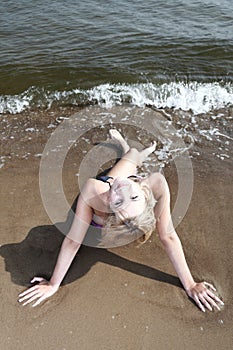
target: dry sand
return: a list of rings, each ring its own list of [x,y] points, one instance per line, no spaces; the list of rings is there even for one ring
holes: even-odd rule
[[[231,350],[233,342],[233,303],[232,290],[233,286],[232,233],[233,222],[232,207],[232,164],[230,160],[223,161],[212,156],[212,151],[206,147],[199,158],[193,159],[194,175],[194,190],[192,200],[187,214],[177,230],[182,241],[190,268],[195,278],[214,283],[225,302],[225,308],[220,312],[201,312],[186,295],[156,235],[151,240],[138,249],[134,244],[109,250],[93,248],[83,246],[78,253],[59,291],[42,305],[36,308],[21,306],[17,301],[17,296],[28,284],[33,275],[49,276],[52,271],[63,236],[50,222],[42,203],[39,190],[38,177],[40,157],[13,159],[1,169],[1,211],[2,215],[0,259],[1,277],[1,315],[0,348],[4,350],[42,350],[77,350],[107,349],[136,350],[216,349]],[[75,199],[78,189],[73,167],[67,167],[64,178],[66,193],[71,203]],[[175,169],[171,166],[165,170],[173,198],[176,192]],[[40,153],[46,139],[46,135],[40,140],[29,144],[34,153]],[[15,141],[14,146],[20,150],[25,146],[21,138],[20,145]],[[6,153],[9,145],[4,144]]]

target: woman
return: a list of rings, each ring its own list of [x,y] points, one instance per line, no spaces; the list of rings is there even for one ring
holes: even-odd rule
[[[219,310],[223,303],[215,294],[216,289],[210,284],[206,282],[198,283],[194,281],[186,262],[181,243],[171,221],[170,206],[170,195],[168,186],[164,177],[158,173],[154,173],[143,179],[137,176],[137,167],[155,150],[156,144],[154,143],[149,147],[140,152],[130,147],[117,130],[113,129],[109,132],[113,141],[119,143],[123,150],[123,156],[107,175],[98,179],[89,179],[82,190],[77,203],[76,212],[70,231],[63,241],[54,271],[50,280],[48,281],[40,277],[34,277],[31,282],[39,282],[19,295],[19,301],[25,305],[32,302],[34,307],[56,292],[60,285],[84,239],[90,225],[101,228],[103,232],[103,237],[112,237],[114,246],[114,239],[117,246],[125,238],[127,242],[138,239],[142,242],[147,240],[156,226],[161,241],[179,277],[188,296],[192,298],[203,312],[207,309],[211,311],[214,307]]]

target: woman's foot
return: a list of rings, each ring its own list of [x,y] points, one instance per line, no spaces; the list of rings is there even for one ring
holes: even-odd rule
[[[130,148],[130,147],[126,141],[123,137],[118,130],[114,129],[110,129],[109,131],[110,137],[111,139],[122,147],[123,151],[124,154],[128,152]]]

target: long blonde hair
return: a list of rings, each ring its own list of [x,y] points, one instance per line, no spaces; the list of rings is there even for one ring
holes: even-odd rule
[[[105,243],[109,244],[113,246],[118,246],[126,244],[136,240],[141,244],[145,243],[149,239],[155,228],[156,221],[154,213],[154,208],[156,201],[151,190],[148,185],[144,183],[140,183],[140,186],[144,193],[146,202],[145,208],[141,214],[135,217],[129,218],[123,221],[114,213],[110,214],[107,218],[105,222],[104,226],[102,230],[102,238]]]

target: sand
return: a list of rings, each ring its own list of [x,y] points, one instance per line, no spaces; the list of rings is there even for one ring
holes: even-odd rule
[[[232,162],[228,159],[222,160],[212,156],[212,149],[201,145],[195,145],[195,151],[202,154],[198,157],[192,159],[194,172],[194,190],[189,210],[177,230],[183,244],[188,263],[196,280],[206,280],[214,284],[225,303],[224,309],[220,311],[202,313],[186,295],[162,247],[156,234],[143,246],[136,248],[134,244],[107,250],[83,246],[78,253],[59,291],[39,307],[21,306],[17,301],[17,295],[29,285],[29,281],[35,275],[50,277],[63,236],[50,222],[41,200],[38,180],[40,157],[30,155],[23,157],[25,153],[40,154],[49,135],[39,133],[29,144],[23,137],[4,143],[3,148],[6,155],[13,146],[22,156],[11,158],[1,170],[1,211],[2,215],[0,256],[1,284],[0,292],[1,314],[0,348],[5,350],[39,350],[43,349],[52,350],[132,349],[136,350],[221,349],[228,350],[232,349],[233,333],[233,303],[232,290],[233,286],[232,233],[233,222],[232,209]],[[74,165],[66,168],[64,178],[64,188],[71,204],[78,194]],[[176,191],[175,169],[172,165],[165,169],[165,174],[169,183],[173,203]],[[83,157],[80,152],[77,157]]]

